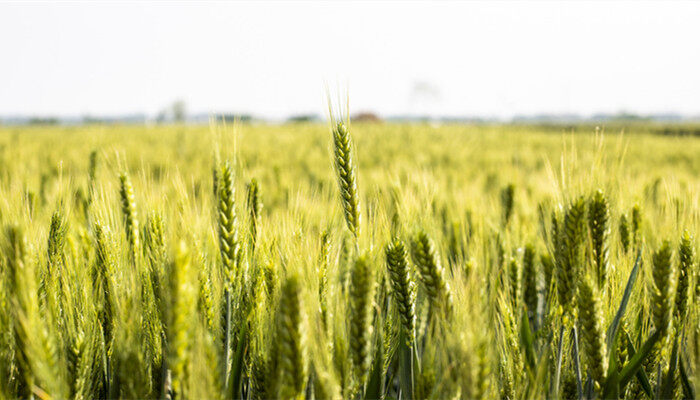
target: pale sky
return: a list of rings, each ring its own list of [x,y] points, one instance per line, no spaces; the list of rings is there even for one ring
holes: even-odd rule
[[[144,112],[151,115],[177,99],[184,99],[190,112],[248,112],[258,116],[282,118],[295,113],[325,113],[325,86],[348,88],[351,112],[371,110],[383,115],[410,114],[509,117],[517,114],[614,112],[622,110],[641,113],[674,112],[700,116],[700,3],[696,2],[502,2],[498,3],[358,2],[289,2],[272,3],[158,2],[0,4],[0,116],[16,114],[48,114],[60,116],[103,115]]]

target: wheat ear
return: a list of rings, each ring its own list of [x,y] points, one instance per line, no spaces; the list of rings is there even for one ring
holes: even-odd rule
[[[416,317],[415,313],[416,291],[416,286],[412,278],[408,262],[408,253],[401,239],[395,238],[387,246],[385,252],[388,271],[392,290],[391,292],[398,310],[402,325],[408,341],[412,344],[415,337],[415,327]]]
[[[356,170],[353,157],[353,148],[351,135],[343,122],[339,122],[332,128],[334,149],[334,158],[341,197],[341,201],[347,226],[356,239],[359,237],[361,220],[360,203],[357,185]]]

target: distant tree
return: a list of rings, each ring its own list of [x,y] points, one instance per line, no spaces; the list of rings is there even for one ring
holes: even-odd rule
[[[370,112],[360,112],[358,113],[353,115],[351,118],[352,121],[363,122],[381,122],[382,120],[376,113]]]
[[[104,124],[106,121],[103,119],[98,117],[94,117],[89,115],[85,115],[82,119],[82,123],[85,124]]]
[[[299,114],[301,115],[296,115],[292,116],[287,119],[287,122],[294,123],[298,123],[311,122],[319,120],[318,116],[314,114]]]
[[[181,122],[185,121],[186,115],[186,105],[184,101],[182,100],[176,100],[171,106],[172,115],[175,122]]]
[[[31,125],[57,125],[59,122],[58,118],[52,117],[33,117],[28,120],[28,124]]]
[[[253,118],[250,114],[221,114],[221,115],[217,117],[217,119],[223,122],[230,123],[234,122],[247,123],[251,122]]]

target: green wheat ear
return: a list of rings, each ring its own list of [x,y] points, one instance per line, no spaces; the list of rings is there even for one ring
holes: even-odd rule
[[[425,231],[421,230],[415,236],[412,242],[411,254],[420,274],[421,280],[425,288],[432,305],[443,309],[449,316],[452,312],[453,304],[451,291],[448,283],[446,282],[443,269],[433,243]]]
[[[361,255],[356,259],[352,270],[349,291],[350,308],[349,319],[349,330],[351,358],[355,374],[361,387],[364,383],[369,371],[371,356],[371,346],[374,290],[375,284],[373,271],[366,255]]]
[[[544,277],[544,298],[549,300],[549,296],[555,270],[555,263],[553,258],[549,253],[544,253],[540,255],[540,262],[542,265]]]
[[[412,278],[408,262],[408,253],[401,239],[395,238],[387,246],[385,251],[387,264],[392,290],[391,292],[398,310],[402,325],[409,343],[413,343],[415,332],[415,325],[416,317],[415,313],[416,291],[416,287]]]
[[[501,191],[501,201],[503,213],[503,225],[507,227],[511,218],[513,213],[515,197],[515,184],[510,184]]]
[[[622,214],[620,218],[619,224],[619,228],[620,242],[622,246],[624,253],[628,252],[630,247],[631,235],[629,224],[626,214]]]
[[[162,271],[166,258],[167,247],[165,241],[165,226],[162,215],[159,213],[152,213],[147,220],[144,232],[144,238],[145,252],[148,260],[152,268],[162,275],[163,271]]]
[[[97,173],[98,165],[98,154],[97,150],[92,150],[89,157],[88,176],[88,203],[92,203],[95,195],[95,190]]]
[[[693,238],[687,230],[682,235],[679,247],[679,261],[678,280],[676,292],[676,307],[675,312],[681,324],[683,324],[687,315],[688,309],[688,302],[690,295],[690,284],[695,261],[695,257],[693,245]]]
[[[90,153],[89,157],[88,176],[90,182],[95,182],[97,172],[98,164],[98,154],[97,150],[92,150]]]
[[[671,320],[673,304],[673,278],[672,251],[669,241],[664,241],[661,246],[653,255],[653,264],[652,275],[653,279],[652,296],[652,312],[654,325],[662,338],[668,334],[671,327]]]
[[[36,284],[35,265],[28,257],[26,237],[19,226],[13,225],[6,228],[6,242],[3,250],[7,271],[10,312],[11,322],[7,332],[13,342],[13,354],[9,355],[14,361],[16,371],[17,397],[23,397],[28,393],[28,399],[33,396],[39,386],[57,398],[67,397],[67,386],[64,380],[63,370],[59,368],[57,359],[58,353],[56,336],[51,336],[53,326],[52,315],[40,315]]]
[[[215,309],[213,289],[213,284],[210,272],[203,261],[202,263],[203,268],[201,268],[198,278],[199,282],[198,308],[204,320],[209,333],[215,333],[216,324],[215,313]]]
[[[259,351],[256,352],[251,352],[251,361],[250,370],[251,376],[250,380],[251,398],[254,400],[263,400],[271,397],[266,394],[272,390],[268,386],[269,382],[268,378],[271,372],[269,369],[267,358],[272,356]]]
[[[334,159],[335,163],[341,197],[341,201],[347,226],[356,239],[359,237],[361,221],[359,193],[357,188],[356,169],[353,157],[352,138],[347,128],[344,123],[338,122],[333,128]]]
[[[196,302],[196,294],[191,280],[192,270],[189,252],[185,243],[181,241],[178,246],[175,256],[170,268],[171,302],[170,307],[171,313],[169,326],[167,331],[169,348],[168,364],[172,374],[172,389],[175,395],[184,397],[187,368],[190,358],[189,354],[191,343],[190,326],[193,322]]]
[[[560,237],[558,242],[556,266],[557,270],[557,286],[560,305],[568,312],[572,309],[575,298],[576,290],[582,263],[585,222],[585,202],[583,197],[578,197],[569,207],[565,214],[563,228],[559,233]]]
[[[477,362],[476,381],[474,387],[475,398],[486,398],[489,393],[489,388],[491,373],[491,368],[486,341],[483,341],[477,345]]]
[[[579,280],[578,295],[579,322],[581,333],[582,352],[592,378],[599,386],[604,383],[608,360],[606,348],[605,330],[603,318],[601,300],[595,286],[588,277]]]
[[[98,318],[101,325],[104,344],[107,349],[111,346],[113,329],[114,300],[113,296],[112,277],[115,271],[113,239],[107,228],[98,222],[94,225],[95,245],[95,264],[92,273],[93,291],[97,301]]]
[[[278,286],[278,278],[276,266],[272,260],[268,260],[262,264],[263,275],[264,283],[264,288],[268,299],[272,298]]]
[[[217,184],[218,189],[217,198],[217,207],[219,248],[221,256],[222,266],[224,295],[221,316],[221,336],[223,348],[221,375],[221,380],[228,388],[229,367],[231,360],[233,328],[232,324],[233,300],[232,295],[233,287],[238,271],[238,262],[241,255],[240,244],[238,236],[237,216],[235,209],[235,198],[234,175],[231,164],[227,161],[221,167]]]
[[[66,241],[67,225],[65,220],[59,211],[55,211],[52,216],[49,231],[49,236],[47,242],[47,267],[45,276],[42,276],[39,283],[39,299],[41,306],[46,305],[47,296],[50,296],[57,301],[63,293],[63,289],[61,285],[62,280],[60,279],[64,272],[63,267],[65,264],[65,259],[64,250]],[[62,304],[53,304],[61,309]],[[58,283],[58,287],[54,286]]]
[[[133,186],[129,175],[124,171],[120,176],[120,196],[127,240],[129,244],[132,258],[132,262],[135,262],[135,258],[139,248],[139,223],[137,217],[136,205]]]
[[[497,266],[499,270],[505,267],[506,255],[505,242],[503,238],[500,233],[501,232],[496,232],[494,236],[494,240],[496,253],[496,260]]]
[[[164,278],[167,247],[165,241],[165,228],[162,216],[158,213],[154,213],[148,217],[144,231],[144,249],[150,270],[144,272],[144,277],[148,279],[156,304],[160,322],[163,320],[164,311],[163,296],[163,290],[162,286]]]
[[[501,399],[515,399],[515,395],[513,377],[512,371],[507,364],[505,360],[502,357],[499,363],[499,377],[501,384],[500,393]]]
[[[247,202],[250,218],[251,250],[254,250],[257,240],[261,215],[263,206],[261,190],[257,181],[254,177],[247,186]]]
[[[325,328],[328,324],[328,270],[330,263],[330,248],[331,244],[330,239],[330,235],[328,231],[324,231],[321,236],[321,245],[318,263],[319,297],[319,302],[321,314],[321,319]]]
[[[14,346],[13,362],[16,369],[16,395],[20,398],[30,398],[33,394],[33,389],[35,378],[31,364],[29,338],[32,333],[28,331],[26,321],[32,307],[31,300],[31,290],[27,285],[32,283],[31,275],[32,271],[26,271],[29,267],[26,259],[27,255],[27,243],[23,232],[19,226],[12,225],[7,227],[5,233],[5,244],[3,251],[5,258],[5,267],[8,291],[7,295],[10,302],[11,322],[11,333]]]
[[[48,273],[51,274],[54,272],[54,268],[59,267],[64,262],[63,257],[63,253],[66,239],[67,225],[65,219],[59,211],[55,211],[51,218],[48,242],[47,257],[49,268]]]
[[[525,248],[523,256],[523,298],[529,314],[531,318],[537,313],[538,302],[537,285],[539,274],[536,261],[536,254],[534,246],[532,244],[528,244]]]
[[[305,330],[302,306],[301,281],[297,275],[291,275],[284,283],[281,289],[279,305],[277,315],[277,327],[275,344],[276,352],[273,356],[276,360],[276,372],[274,377],[275,391],[275,397],[289,399],[300,399],[304,396],[307,379],[307,365],[304,334]]]
[[[238,259],[240,250],[240,244],[238,238],[237,216],[234,203],[235,199],[234,174],[230,162],[226,162],[221,166],[220,175],[218,197],[218,222],[219,244],[223,266],[225,287],[229,290],[236,277],[236,263]]]
[[[520,293],[522,285],[522,265],[518,261],[518,260],[515,256],[511,256],[507,266],[508,270],[509,294],[514,308],[518,308]]]
[[[314,397],[317,399],[325,399],[332,400],[341,399],[340,390],[339,386],[332,372],[332,369],[322,369],[314,365],[313,374],[313,381]]]
[[[567,370],[564,374],[562,383],[561,392],[561,398],[567,400],[575,400],[579,399],[578,391],[577,386],[577,381],[575,375],[572,370]]]
[[[639,245],[641,239],[642,217],[641,208],[639,204],[635,204],[632,209],[632,231],[631,233],[634,245],[636,246]]]
[[[561,233],[560,228],[560,216],[555,208],[551,214],[551,225],[550,242],[553,249],[554,249],[555,254],[558,247],[558,244],[561,237],[560,234]]]
[[[212,192],[214,196],[214,197],[218,199],[219,193],[220,188],[219,185],[221,170],[221,165],[220,161],[216,161],[213,167],[212,168]]]
[[[610,215],[608,202],[601,190],[597,190],[589,202],[588,222],[591,238],[592,245],[593,265],[595,269],[598,287],[600,290],[604,287],[608,277],[609,261],[609,243],[610,227],[609,223]]]

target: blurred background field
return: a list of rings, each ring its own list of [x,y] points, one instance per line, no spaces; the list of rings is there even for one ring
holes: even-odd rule
[[[623,344],[594,348],[606,336],[590,328],[584,303],[565,304],[555,290],[565,284],[566,259],[559,246],[570,238],[571,214],[600,191],[606,200],[601,240],[607,258],[602,285],[590,296],[600,327],[613,322],[630,272],[641,274],[620,327],[633,348],[658,341],[657,258],[665,239],[676,249],[683,232],[700,233],[700,140],[692,135],[660,134],[658,126],[640,123],[627,127],[367,123],[350,124],[361,229],[353,236],[338,191],[338,146],[325,123],[304,123],[273,125],[255,124],[80,126],[20,126],[0,128],[0,223],[5,227],[3,308],[11,318],[1,319],[2,394],[9,398],[28,393],[84,398],[181,396],[211,398],[312,397],[320,398],[398,396],[402,398],[490,397],[525,398],[576,396],[576,367],[583,371],[577,387],[587,395],[621,389],[620,397],[637,398],[654,390],[685,395],[693,391],[698,369],[697,265],[692,258],[684,273],[675,254],[672,280],[685,275],[687,312],[673,318],[673,329],[645,360],[643,377],[621,386],[613,379],[633,362]],[[404,365],[404,318],[393,272],[385,256],[389,243],[406,243],[412,254],[407,277],[419,295],[413,299],[415,331],[408,351],[415,364]],[[574,240],[582,244],[575,287],[592,274],[595,235],[593,224]],[[596,351],[621,361],[600,377]],[[358,322],[357,301],[366,295],[370,319]],[[438,290],[426,279],[424,262],[432,263]],[[17,282],[17,257],[31,269]],[[110,290],[102,294],[93,277],[102,276]],[[567,356],[581,339],[581,359]],[[231,264],[226,243],[233,243],[238,255]],[[675,337],[681,344],[681,359],[671,353]],[[364,270],[368,277],[367,293],[358,288]],[[442,312],[436,305],[443,296],[450,306]],[[235,219],[222,219],[223,211],[235,213]],[[17,228],[27,245],[18,247]],[[357,361],[357,354],[367,354],[367,364]],[[227,316],[232,319],[233,329],[224,329]],[[687,248],[698,248],[692,235]],[[634,269],[638,249],[642,264]],[[582,338],[571,339],[575,326]]]
[[[376,202],[381,193],[400,187],[405,194],[416,197],[418,209],[434,203],[489,211],[483,217],[498,218],[500,189],[509,184],[516,184],[520,212],[527,212],[543,200],[562,200],[562,188],[568,197],[573,192],[582,194],[595,188],[605,189],[619,202],[640,202],[652,205],[675,200],[697,206],[700,169],[700,140],[694,137],[654,134],[659,128],[643,125],[621,128],[485,125],[373,124],[353,124],[362,197]],[[310,201],[326,208],[336,209],[337,187],[331,164],[328,128],[327,124],[239,125],[226,128],[190,125],[162,126],[12,127],[0,128],[0,161],[5,207],[31,192],[37,202],[37,216],[42,217],[42,209],[50,214],[59,200],[67,201],[87,182],[90,153],[95,150],[100,160],[99,183],[114,185],[121,169],[131,170],[139,196],[163,200],[160,195],[176,196],[177,182],[198,206],[206,208],[210,199],[212,158],[218,145],[222,145],[222,157],[232,158],[236,153],[237,182],[242,185],[253,177],[259,181],[265,192],[265,213],[284,212],[292,199]]]

